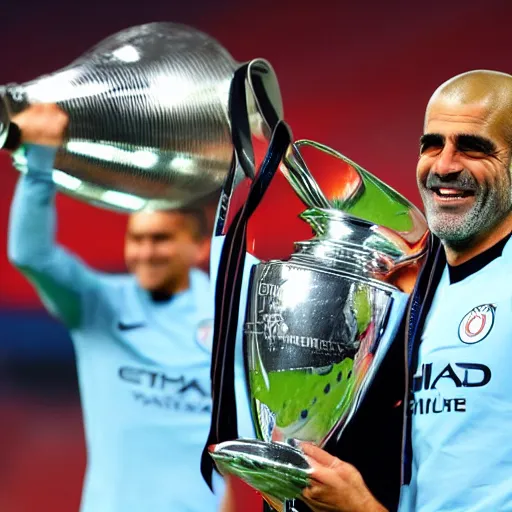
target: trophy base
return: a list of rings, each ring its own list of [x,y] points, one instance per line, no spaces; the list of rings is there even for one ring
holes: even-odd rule
[[[269,443],[258,440],[246,439],[240,439],[233,441],[227,441],[209,447],[209,452],[221,472],[231,474],[241,479],[261,493],[268,502],[275,508],[278,503],[284,505],[285,501],[299,497],[308,484],[311,468],[304,454],[298,449],[286,444],[274,442]]]

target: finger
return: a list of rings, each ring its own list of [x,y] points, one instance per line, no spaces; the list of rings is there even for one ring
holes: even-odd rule
[[[318,501],[313,498],[309,496],[305,496],[304,493],[301,497],[301,501],[302,501],[314,512],[320,511],[322,510],[321,505]]]
[[[45,145],[58,146],[63,142],[69,121],[69,116],[58,106],[54,104],[35,104],[13,117],[11,121],[19,126],[21,133],[21,143],[33,143]]]
[[[311,443],[301,443],[301,447],[305,455],[319,464],[324,466],[329,467],[333,465],[337,459],[324,450]]]
[[[340,484],[344,480],[340,480],[340,475],[338,474],[338,470],[337,466],[331,467],[320,465],[313,461],[311,466],[312,470],[309,475],[310,481],[310,487],[317,484],[323,486],[331,486],[335,487]]]
[[[329,510],[334,510],[339,512],[340,508],[332,505],[333,497],[339,489],[334,490],[329,487],[321,485],[317,485],[306,488],[303,492],[300,498],[305,503],[314,511],[320,511],[325,512]]]

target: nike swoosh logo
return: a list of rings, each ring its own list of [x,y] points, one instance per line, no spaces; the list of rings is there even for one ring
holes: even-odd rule
[[[146,324],[144,323],[124,324],[126,323],[120,322],[118,324],[118,329],[121,331],[125,331],[140,328],[145,327]]]

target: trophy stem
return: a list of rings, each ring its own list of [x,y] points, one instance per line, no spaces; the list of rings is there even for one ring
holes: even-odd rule
[[[298,512],[296,508],[295,507],[295,500],[287,500],[284,505],[284,512]]]
[[[283,502],[278,512],[299,512],[297,508],[295,506],[295,500],[287,500]],[[263,512],[274,512],[276,511],[268,502],[264,500],[263,505]]]

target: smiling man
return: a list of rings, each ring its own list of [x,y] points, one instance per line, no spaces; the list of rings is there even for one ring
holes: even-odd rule
[[[491,71],[473,71],[451,78],[434,93],[427,107],[417,170],[417,181],[433,237],[428,261],[413,294],[405,332],[405,344],[408,389],[406,393],[405,449],[402,460],[402,490],[399,507],[401,511],[436,512],[477,512],[512,509],[512,488],[509,483],[512,464],[512,380],[509,373],[512,356],[512,290],[510,284],[512,265],[512,197],[511,174],[512,138],[512,75]],[[303,492],[303,499],[313,511],[382,511],[386,509],[372,494],[358,468],[310,445],[303,447],[313,466],[311,485]],[[379,436],[386,421],[382,409],[370,421],[372,406],[394,392],[387,383],[396,380],[382,368],[378,388],[371,390],[359,414],[365,415],[367,423],[359,425],[360,439],[351,439],[352,444],[364,450],[369,424],[373,436]],[[400,466],[391,458],[380,460],[376,456],[373,470],[386,479],[386,473]],[[396,421],[395,430],[402,429],[401,421]],[[397,446],[395,459],[401,455]],[[395,343],[404,343],[402,336]]]

